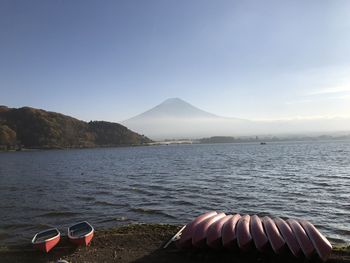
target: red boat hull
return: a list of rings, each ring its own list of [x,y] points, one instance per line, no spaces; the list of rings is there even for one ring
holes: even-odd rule
[[[88,222],[84,221],[79,223],[78,223],[68,228],[68,237],[70,241],[71,242],[76,245],[80,245],[87,246],[89,245],[94,235],[94,229]]]
[[[51,240],[40,243],[37,243],[33,244],[33,247],[37,249],[47,253],[58,244],[60,240],[60,236],[58,236],[58,237]]]
[[[72,243],[76,245],[83,246],[88,246],[90,243],[94,235],[93,231],[92,233],[86,236],[74,239],[70,238],[69,238]]]

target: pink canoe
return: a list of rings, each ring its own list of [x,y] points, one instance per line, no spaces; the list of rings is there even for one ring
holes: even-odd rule
[[[299,244],[295,237],[291,228],[290,227],[283,219],[279,218],[274,218],[274,220],[283,238],[286,242],[288,247],[291,252],[295,257],[299,257],[301,254],[301,249]]]
[[[239,214],[237,214],[233,216],[223,225],[222,230],[222,241],[223,247],[227,248],[228,249],[233,249],[238,247],[237,244],[237,233],[236,229],[237,223],[241,217]]]
[[[302,227],[296,220],[292,219],[288,219],[287,222],[291,228],[302,250],[304,254],[307,258],[311,258],[312,255],[314,251],[314,247],[312,243],[304,229]]]
[[[270,244],[273,250],[276,254],[282,254],[283,251],[285,247],[285,241],[279,231],[274,221],[269,217],[265,216],[262,220],[264,228],[268,238]]]
[[[191,223],[187,224],[184,230],[183,230],[179,240],[176,243],[176,245],[180,248],[188,248],[192,246],[192,237],[195,227],[203,221],[212,216],[217,215],[217,212],[213,211],[211,211],[201,215],[194,219]]]
[[[254,242],[257,249],[261,252],[265,252],[268,247],[269,241],[264,231],[264,229],[261,220],[257,215],[252,215],[250,221],[250,231]]]
[[[199,248],[203,248],[206,247],[206,240],[207,232],[210,226],[217,221],[226,216],[225,213],[220,213],[218,214],[213,216],[206,219],[197,225],[194,230],[192,238],[192,245]]]
[[[217,249],[221,248],[222,246],[222,230],[223,226],[228,220],[232,218],[232,215],[228,215],[224,217],[223,217],[212,224],[209,228],[207,232],[206,239],[207,245],[212,248]]]
[[[255,246],[260,252],[264,252],[271,248],[277,254],[281,254],[288,248],[296,258],[303,254],[310,259],[316,251],[321,260],[326,261],[329,257],[332,250],[332,246],[326,238],[309,222],[305,220],[298,221],[291,219],[285,221],[280,218],[274,218],[273,220],[269,217],[260,218],[256,215],[251,216],[247,215],[241,216],[239,214],[233,215],[227,215],[211,211],[197,217],[193,221],[182,228],[169,242],[175,242],[179,248],[187,248],[194,247],[203,248],[207,247],[216,249],[225,248],[231,249],[238,248],[243,252],[249,250]]]
[[[249,215],[245,215],[241,217],[237,223],[237,227],[236,232],[237,230],[237,242],[238,246],[242,251],[246,251],[250,249],[252,246],[252,238],[249,227],[250,220],[250,216]]]
[[[328,240],[316,229],[316,227],[309,222],[305,220],[304,220],[299,221],[299,222],[309,237],[313,245],[322,261],[326,261],[330,255],[332,250],[332,246]]]

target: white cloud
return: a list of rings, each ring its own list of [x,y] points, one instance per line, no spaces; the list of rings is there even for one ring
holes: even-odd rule
[[[315,102],[319,101],[338,100],[346,100],[350,99],[350,86],[344,86],[337,86],[316,90],[309,92],[308,92],[303,95],[298,99],[293,100],[284,102],[286,105],[303,104]]]
[[[341,95],[332,97],[330,98],[335,99],[345,100],[350,99],[350,94],[345,94]]]
[[[285,121],[292,121],[311,120],[328,120],[341,119],[348,120],[350,117],[350,116],[346,115],[324,114],[326,115],[315,115],[299,116],[299,115],[281,118],[268,118],[250,119],[253,121],[264,121],[268,122]]]
[[[288,101],[284,104],[290,105],[299,104],[305,103],[309,103],[313,101],[314,100],[308,99],[303,99],[299,100]]]
[[[315,90],[308,93],[307,94],[308,96],[319,95],[333,94],[338,93],[346,93],[350,92],[350,86],[334,86],[336,87],[331,87],[323,89]]]

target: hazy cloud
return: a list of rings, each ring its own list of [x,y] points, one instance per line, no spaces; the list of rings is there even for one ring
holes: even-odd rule
[[[336,99],[345,100],[350,99],[350,92],[349,94],[345,94],[337,96],[334,96],[331,98]]]
[[[288,101],[284,104],[291,105],[304,103],[308,103],[314,101],[310,99],[303,99],[299,100]]]
[[[346,93],[350,92],[350,86],[334,86],[336,87],[331,87],[323,89],[317,90],[312,91],[307,94],[308,96],[328,94],[341,93]]]
[[[303,104],[311,103],[316,101],[335,100],[345,100],[350,98],[350,86],[345,85],[343,86],[337,86],[320,89],[311,91],[312,92],[307,92],[298,99],[293,100],[285,102],[286,105]]]

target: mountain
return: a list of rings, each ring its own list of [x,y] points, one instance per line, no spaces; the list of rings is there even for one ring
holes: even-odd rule
[[[93,121],[88,123],[59,113],[44,111],[44,110],[27,107],[19,108],[9,108],[5,106],[0,106],[0,149],[9,148],[15,148],[17,144],[27,148],[69,148],[122,146],[129,145],[139,145],[152,141],[146,137],[140,135],[117,123],[113,123],[101,121]]]
[[[252,124],[250,121],[236,118],[224,118],[200,109],[179,98],[170,98],[151,109],[134,117],[122,122],[122,124],[132,129],[148,136],[153,139],[160,140],[158,139],[191,138],[196,138],[216,135],[218,134],[223,135],[227,134],[232,135],[248,130]]]
[[[166,100],[160,104],[149,110],[126,121],[129,122],[143,120],[151,120],[163,118],[172,118],[176,119],[176,118],[180,119],[187,118],[193,119],[194,118],[217,118],[218,116],[207,112],[197,108],[185,101],[181,99],[177,98],[171,98]]]
[[[192,139],[216,136],[244,136],[267,135],[282,135],[286,136],[291,135],[309,135],[313,134],[318,136],[322,134],[327,134],[335,132],[346,132],[350,131],[350,118],[314,118],[266,121],[254,121],[235,118],[227,118],[215,115],[199,109],[188,103],[178,98],[172,98],[166,100],[157,106],[141,114],[122,122],[122,124],[140,133],[148,136],[152,139],[158,140],[171,139]]]

